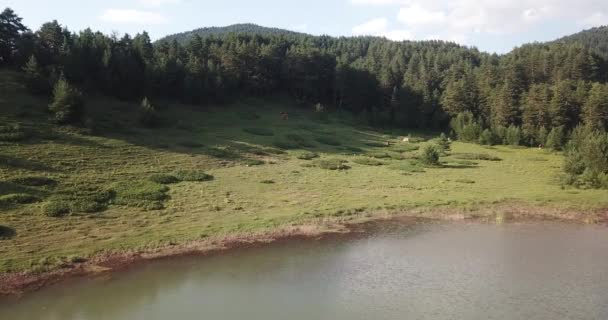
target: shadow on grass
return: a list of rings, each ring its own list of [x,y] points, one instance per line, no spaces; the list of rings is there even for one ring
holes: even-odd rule
[[[53,172],[57,170],[47,165],[42,163],[24,159],[14,157],[5,155],[0,155],[0,167],[10,168],[15,169],[22,169],[36,171],[49,171]]]
[[[13,228],[6,226],[0,225],[0,240],[7,240],[13,238],[15,235],[16,237],[16,232]]]

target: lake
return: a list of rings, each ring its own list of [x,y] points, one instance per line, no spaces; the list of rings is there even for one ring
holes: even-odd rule
[[[608,319],[608,228],[602,226],[544,222],[493,224],[457,222],[427,222],[407,223],[395,221],[372,224],[367,232],[348,236],[302,241],[286,241],[259,247],[240,249],[208,257],[183,257],[152,262],[121,272],[85,279],[73,279],[28,295],[23,298],[0,302],[0,319],[22,320],[41,319],[61,320],[142,319],[150,320],[231,319],[477,319]]]

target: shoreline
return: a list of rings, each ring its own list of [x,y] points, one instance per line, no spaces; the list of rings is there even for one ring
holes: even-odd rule
[[[81,263],[71,263],[46,272],[38,273],[27,271],[0,274],[0,299],[7,297],[21,297],[29,292],[37,291],[68,279],[117,272],[156,260],[185,256],[208,256],[222,253],[232,250],[261,246],[271,243],[286,241],[307,241],[311,239],[336,235],[346,235],[365,231],[365,223],[399,219],[409,223],[418,220],[425,219],[431,221],[463,221],[487,223],[503,223],[523,221],[560,221],[568,223],[601,224],[608,224],[608,208],[587,210],[547,207],[509,203],[477,208],[424,208],[401,210],[388,210],[348,217],[328,217],[304,221],[298,224],[285,225],[273,230],[265,230],[259,232],[216,236],[203,240],[194,241],[150,250],[135,250],[97,255]]]

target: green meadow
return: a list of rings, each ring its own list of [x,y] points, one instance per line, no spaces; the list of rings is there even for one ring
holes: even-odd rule
[[[27,94],[13,73],[2,71],[0,75],[0,254],[0,272],[49,269],[68,261],[83,259],[102,253],[155,248],[220,236],[269,230],[283,226],[314,222],[325,218],[369,216],[388,210],[465,208],[510,204],[589,210],[608,206],[608,191],[564,188],[560,182],[563,155],[548,150],[501,146],[492,147],[456,142],[440,158],[440,165],[426,166],[419,159],[425,145],[434,143],[439,134],[403,129],[374,129],[350,114],[318,114],[310,107],[299,107],[288,98],[242,99],[229,105],[203,107],[157,103],[164,121],[155,128],[142,128],[138,121],[138,104],[97,97],[87,99],[87,121],[83,128],[55,126],[49,123],[46,109],[49,101]],[[290,114],[287,121],[281,115],[282,111]]]

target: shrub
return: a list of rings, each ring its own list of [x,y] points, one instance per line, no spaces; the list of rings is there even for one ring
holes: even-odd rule
[[[478,154],[476,153],[462,153],[454,155],[454,158],[458,159],[467,160],[475,160],[494,161],[501,161],[502,159],[498,157],[483,153]]]
[[[143,180],[135,181],[127,181],[114,184],[111,188],[115,193],[115,203],[129,206],[140,207],[153,210],[154,209],[162,209],[162,204],[168,197],[167,193],[170,189],[168,187],[151,181]],[[178,178],[180,177],[176,174]]]
[[[459,140],[471,142],[479,141],[478,140],[481,133],[482,129],[481,125],[477,122],[472,113],[467,111],[465,112],[459,113],[456,117],[451,120],[451,126],[457,136]]]
[[[352,161],[355,163],[363,165],[372,166],[380,166],[386,164],[383,162],[372,158],[364,157],[359,157],[361,158],[356,158]]]
[[[59,124],[67,124],[79,122],[84,114],[84,103],[81,92],[72,86],[62,77],[61,77],[55,85],[53,92],[54,99],[52,103],[49,107],[49,111],[52,113],[54,121]]]
[[[66,215],[70,213],[70,206],[68,202],[59,200],[50,200],[43,206],[43,210],[44,214],[50,217],[58,217]]]
[[[314,166],[324,169],[329,170],[345,170],[350,169],[350,167],[344,164],[348,163],[348,161],[341,159],[324,159],[320,160],[315,160],[313,163]]]
[[[160,122],[160,117],[158,114],[156,107],[151,104],[147,97],[144,97],[140,105],[139,112],[139,122],[142,126],[150,128],[158,126]]]
[[[593,131],[583,128],[576,128],[573,133],[571,141],[568,144],[565,161],[564,168],[565,173],[571,177],[572,184],[584,185],[593,188],[605,188],[608,174],[608,133],[599,131]]]
[[[259,183],[266,184],[275,184],[275,181],[271,180],[263,180]]]
[[[439,165],[439,160],[440,154],[436,145],[428,145],[423,148],[422,153],[420,159],[423,164],[435,166],[435,165]]]
[[[313,152],[301,152],[296,155],[297,158],[303,160],[311,160],[319,157],[319,155]]]
[[[38,187],[43,186],[54,186],[57,184],[56,180],[47,177],[37,176],[26,176],[22,177],[19,177],[11,179],[10,182],[21,185],[26,186],[34,186]]]
[[[11,125],[6,125],[0,126],[0,141],[9,142],[16,142],[24,140],[28,137],[25,132],[19,124],[15,124]]]
[[[202,171],[195,171],[182,170],[175,172],[175,177],[180,180],[183,181],[197,181],[199,182],[210,181],[214,179],[214,177]]]
[[[390,158],[391,157],[388,153],[384,152],[369,152],[371,153],[367,153],[367,155],[373,158],[382,159]]]
[[[483,145],[488,145],[492,146],[500,143],[500,139],[496,134],[495,132],[489,129],[484,129],[480,135],[479,140],[478,142]]]
[[[441,133],[438,139],[437,140],[437,147],[443,152],[447,152],[451,150],[451,142],[448,138],[444,133]]]
[[[246,159],[242,162],[247,166],[256,166],[265,164],[265,162],[261,160],[255,159]]]
[[[160,184],[171,184],[178,183],[180,180],[176,177],[174,175],[164,174],[152,174],[148,179],[153,182]]]
[[[261,136],[272,136],[275,134],[274,133],[271,129],[263,128],[246,128],[242,130],[250,134]]]
[[[331,146],[340,146],[341,144],[341,142],[333,138],[329,137],[318,137],[314,139],[319,143]]]
[[[506,130],[505,139],[506,144],[513,146],[517,146],[521,144],[522,136],[520,128],[512,125],[513,126],[509,126]]]
[[[554,127],[549,133],[546,140],[546,146],[549,148],[556,150],[562,150],[565,144],[566,140],[566,135],[565,128],[564,126],[560,126],[558,127]]]
[[[40,198],[33,195],[20,193],[18,194],[11,194],[0,196],[0,208],[10,208],[17,205],[22,204],[29,204],[34,203],[40,201]]]

